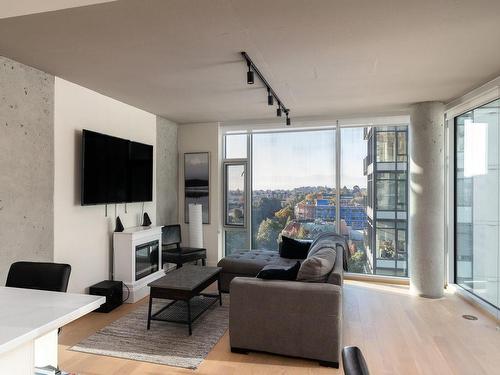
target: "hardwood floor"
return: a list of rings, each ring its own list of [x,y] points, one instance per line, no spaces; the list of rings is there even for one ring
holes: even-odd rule
[[[469,375],[500,374],[500,331],[496,329],[496,321],[459,297],[450,293],[440,300],[425,299],[409,295],[407,286],[382,284],[353,281],[346,281],[344,288],[344,345],[357,345],[362,349],[372,374],[465,374]],[[64,327],[60,337],[59,354],[61,368],[81,374],[91,375],[160,374],[227,374],[231,375],[266,374],[296,375],[303,374],[343,374],[341,370],[320,367],[317,362],[264,354],[254,353],[247,355],[232,354],[229,349],[229,337],[227,332],[196,371],[115,358],[74,352],[66,349],[137,307],[144,300],[134,305],[124,305],[109,314],[92,313]],[[463,313],[478,316],[478,321],[469,321],[462,318]]]

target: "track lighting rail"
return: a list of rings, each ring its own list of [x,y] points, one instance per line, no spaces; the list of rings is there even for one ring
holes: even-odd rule
[[[254,72],[258,76],[266,88],[268,92],[268,105],[273,105],[273,99],[276,100],[278,107],[277,112],[277,116],[281,116],[282,110],[286,116],[286,125],[291,125],[291,122],[289,116],[290,109],[286,107],[282,100],[281,100],[268,82],[255,64],[250,57],[244,50],[241,53],[247,64],[249,70],[247,74],[247,84],[254,84],[253,74],[250,73]]]

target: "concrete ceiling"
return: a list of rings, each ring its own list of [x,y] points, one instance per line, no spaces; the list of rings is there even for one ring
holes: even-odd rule
[[[42,0],[44,1],[36,0],[0,0],[0,18],[6,18],[38,13],[70,8],[96,4],[97,4],[116,0]]]
[[[123,0],[0,20],[0,54],[77,83],[130,104],[181,123],[195,122],[252,120],[274,118],[276,109],[267,107],[266,93],[260,85],[248,86],[246,82],[246,67],[238,53],[243,50],[249,53],[296,118],[310,118],[404,112],[410,103],[431,100],[448,101],[500,74],[500,0],[377,0],[340,1],[324,0]]]

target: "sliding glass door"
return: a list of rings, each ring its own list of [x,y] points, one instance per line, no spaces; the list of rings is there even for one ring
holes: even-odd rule
[[[500,258],[499,254],[500,234],[500,202],[499,198],[500,188],[500,178],[499,169],[500,161],[499,146],[500,142],[499,123],[499,115],[500,99],[458,116],[455,120],[455,276],[455,282],[459,285],[491,305],[499,307],[499,280]]]
[[[348,267],[350,272],[408,277],[407,248],[407,126],[367,127],[347,127],[294,131],[259,132],[244,134],[225,134],[225,152],[224,166],[225,192],[225,255],[237,250],[254,249],[277,251],[281,236],[299,239],[313,239],[322,232],[338,232],[348,240],[350,257]]]

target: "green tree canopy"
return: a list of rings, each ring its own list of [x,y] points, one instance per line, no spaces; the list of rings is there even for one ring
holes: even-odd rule
[[[293,208],[288,205],[283,208],[275,213],[275,217],[283,224],[286,224],[289,219],[290,221],[290,218],[293,218],[294,212]]]
[[[258,231],[257,236],[258,248],[260,249],[277,250],[278,246],[278,239],[279,235],[284,227],[279,221],[275,219],[271,219],[267,218],[261,222]]]

